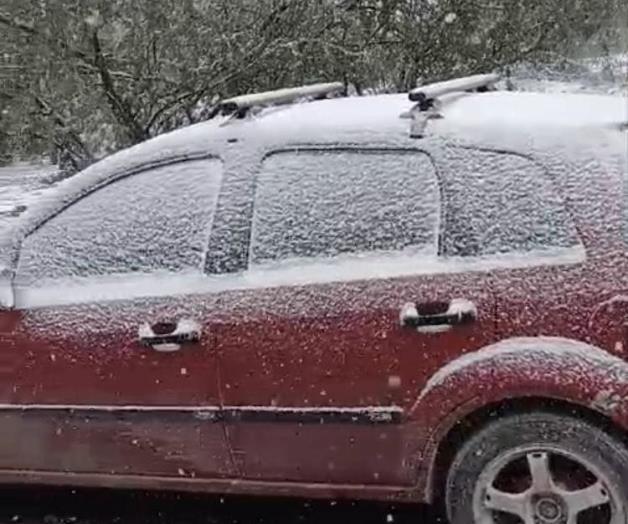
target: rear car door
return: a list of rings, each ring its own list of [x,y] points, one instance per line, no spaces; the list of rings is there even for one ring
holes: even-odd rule
[[[264,157],[251,185],[256,205],[248,223],[250,242],[246,264],[239,273],[223,276],[223,284],[233,282],[217,299],[217,346],[220,353],[225,419],[232,449],[242,475],[245,479],[336,484],[407,485],[415,482],[415,463],[421,437],[414,424],[411,430],[408,415],[429,378],[447,361],[492,342],[494,330],[494,307],[488,272],[466,272],[461,265],[444,261],[439,250],[443,214],[440,182],[430,157],[418,150],[334,149],[301,148],[276,152]],[[230,213],[241,225],[243,214]]]
[[[74,474],[176,477],[181,479],[226,477],[234,474],[220,418],[217,361],[212,342],[205,297],[197,291],[223,171],[221,160],[208,158],[146,170],[114,181],[78,199],[27,236],[22,245],[15,283],[16,310],[2,313],[3,344],[0,383],[0,470],[49,473],[70,472]]]
[[[496,273],[499,329],[504,337],[549,335],[586,342],[618,356],[626,356],[625,348],[628,343],[626,325],[628,318],[628,278],[625,248],[622,244],[622,216],[626,216],[624,204],[626,167],[625,138],[613,130],[591,130],[579,144],[576,140],[580,135],[574,134],[573,143],[557,144],[549,155],[541,150],[538,154],[545,167],[526,183],[529,188],[533,188],[535,197],[510,217],[544,217],[552,213],[559,221],[548,223],[547,235],[536,239],[537,243],[549,245],[551,240],[571,243],[580,255],[570,264],[557,264],[524,268]],[[504,192],[513,201],[521,198],[512,187]],[[584,390],[587,378],[583,377],[580,386]]]

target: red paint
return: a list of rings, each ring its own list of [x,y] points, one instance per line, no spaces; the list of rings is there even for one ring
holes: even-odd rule
[[[219,406],[220,402],[218,387],[218,362],[211,336],[204,337],[199,344],[179,353],[163,354],[141,346],[138,341],[139,323],[128,322],[124,304],[116,304],[105,317],[105,327],[92,334],[81,331],[38,330],[19,313],[1,313],[2,318],[22,318],[25,328],[15,321],[11,332],[0,333],[2,351],[0,358],[0,404],[19,405],[177,407]],[[150,414],[139,416],[133,412],[119,414],[94,412],[94,416],[68,410],[49,410],[32,412],[8,411],[4,414],[0,439],[0,468],[9,470],[64,471],[79,473],[130,473],[183,476],[188,474],[209,478],[235,475],[223,430],[219,424],[206,424],[191,414],[184,416]],[[164,300],[153,306],[151,316],[169,318],[169,300]],[[48,314],[64,314],[63,308],[51,308]],[[81,310],[90,318],[89,308]]]
[[[472,351],[494,342],[494,303],[486,274],[402,279],[396,281],[353,284],[317,289],[300,288],[279,293],[268,291],[264,297],[243,297],[240,293],[227,294],[221,302],[247,305],[218,327],[216,333],[221,362],[222,389],[227,405],[327,406],[338,407],[400,406],[407,412],[416,401],[417,395],[432,374],[463,351]],[[277,480],[400,485],[410,486],[416,481],[414,467],[404,452],[409,437],[402,426],[375,427],[337,425],[323,428],[318,426],[266,425],[239,423],[227,427],[244,478]],[[439,334],[422,334],[400,326],[399,316],[402,306],[409,302],[448,301],[463,297],[474,302],[479,310],[478,323]],[[254,315],[257,301],[272,305],[274,300],[287,300],[297,311],[306,310],[308,315],[289,318]],[[305,460],[312,461],[309,468],[301,467]],[[326,311],[333,311],[335,315],[327,318]]]

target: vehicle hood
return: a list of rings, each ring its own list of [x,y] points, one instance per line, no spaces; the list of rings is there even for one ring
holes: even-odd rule
[[[0,235],[7,232],[20,215],[24,213],[29,206],[40,198],[43,194],[54,186],[55,182],[56,168],[49,166],[18,165],[18,166],[0,168]]]

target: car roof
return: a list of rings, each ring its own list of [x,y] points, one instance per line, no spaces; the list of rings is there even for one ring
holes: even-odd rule
[[[288,147],[292,144],[392,144],[403,147],[421,147],[423,140],[410,139],[410,119],[401,117],[414,107],[407,94],[382,94],[377,95],[337,98],[266,108],[243,119],[223,116],[165,134],[112,155],[59,184],[54,190],[45,192],[17,223],[10,233],[0,230],[0,270],[10,266],[8,252],[16,249],[22,238],[44,221],[83,195],[127,174],[176,161],[222,155],[228,148],[234,148],[235,154],[247,148],[267,149]],[[564,143],[577,136],[580,141],[590,142],[593,130],[604,136],[615,135],[610,148],[614,152],[625,145],[618,130],[628,122],[628,98],[606,95],[580,94],[551,94],[495,91],[497,92],[451,94],[439,100],[438,113],[441,118],[429,120],[428,137],[443,137],[518,151],[530,146],[530,137],[552,138]]]
[[[181,159],[190,159],[209,154],[222,156],[227,144],[239,143],[235,150],[241,149],[242,144],[272,148],[302,143],[346,143],[359,144],[396,142],[417,147],[417,141],[410,139],[410,121],[401,117],[413,107],[406,94],[385,94],[368,96],[329,99],[263,109],[257,114],[240,120],[228,117],[220,117],[164,134],[114,154],[91,166],[71,179],[67,185],[83,186],[91,181],[101,183],[110,176]],[[513,92],[458,93],[444,98],[439,112],[442,118],[429,122],[428,136],[443,136],[471,141],[481,136],[485,139],[492,137],[503,147],[510,145],[516,150],[519,138],[527,139],[533,136],[554,137],[561,140],[572,140],[576,137],[590,139],[592,130],[616,132],[628,123],[628,97],[586,94],[554,94]]]
[[[524,126],[529,129],[565,128],[570,129],[597,127],[617,128],[621,125],[628,123],[628,98],[616,96],[585,94],[555,94],[495,91],[486,93],[465,93],[450,95],[441,99],[442,106],[437,109],[442,117],[442,124],[438,127],[453,130],[460,126],[478,126],[499,128]],[[283,134],[287,138],[295,134],[315,136],[322,130],[328,137],[331,133],[342,137],[346,132],[355,135],[377,133],[389,133],[395,131],[407,132],[408,124],[399,116],[413,107],[406,94],[395,94],[333,99],[300,104],[268,110],[259,117],[247,121],[242,127],[261,128],[268,132]]]

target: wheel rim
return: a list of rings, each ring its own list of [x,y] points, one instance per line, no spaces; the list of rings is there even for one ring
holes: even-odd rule
[[[473,502],[474,517],[477,524],[625,524],[625,507],[618,489],[598,467],[582,456],[559,448],[529,446],[511,450],[503,454],[487,466],[477,482]]]

